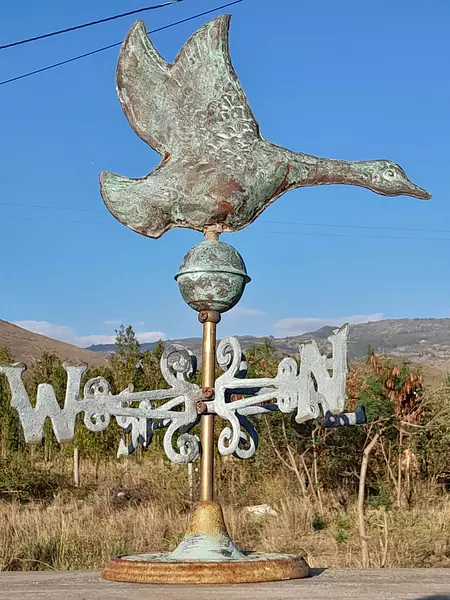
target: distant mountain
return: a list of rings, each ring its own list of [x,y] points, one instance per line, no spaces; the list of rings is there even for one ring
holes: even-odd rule
[[[29,364],[33,361],[39,358],[44,351],[54,352],[59,356],[61,360],[73,363],[84,362],[92,366],[103,365],[106,361],[106,357],[100,353],[81,348],[31,332],[6,321],[0,320],[0,346],[6,346],[11,350],[14,360],[18,362],[24,362]]]
[[[369,346],[373,348],[377,354],[399,356],[414,362],[420,362],[428,365],[450,367],[450,319],[389,319],[380,321],[372,322],[350,326],[349,343],[349,360],[359,360],[365,357]],[[316,331],[297,336],[280,338],[270,338],[280,354],[298,354],[299,344],[311,339],[316,340],[320,348],[324,348],[327,343],[327,338],[335,328],[328,325]],[[201,338],[185,338],[187,339],[167,340],[165,344],[173,342],[182,343],[199,357],[201,350]],[[237,336],[244,349],[256,344],[264,343],[264,337],[242,336]],[[114,351],[114,345],[92,345],[88,350],[96,352],[109,353]],[[142,345],[143,350],[153,349],[157,343]]]

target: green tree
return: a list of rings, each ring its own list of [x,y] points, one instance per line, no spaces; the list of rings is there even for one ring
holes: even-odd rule
[[[11,398],[9,386],[5,376],[0,376],[0,454],[2,458],[7,457],[10,453],[18,450],[24,442],[21,434],[17,412],[11,405]],[[0,364],[11,364],[14,360],[11,351],[6,347],[0,347]]]
[[[164,389],[168,387],[168,385],[161,374],[160,363],[159,348],[157,347],[152,351],[149,350],[143,353],[140,363],[141,373],[141,381],[139,382],[142,387],[142,390],[147,390]]]
[[[128,359],[132,357],[136,361],[139,359],[141,352],[140,344],[131,325],[129,325],[126,329],[122,323],[118,330],[115,330],[116,335],[115,342],[115,355],[122,359]]]
[[[164,352],[165,347],[163,341],[161,340],[159,340],[156,345],[153,351],[153,354],[158,361],[160,360]]]
[[[131,385],[134,388],[139,376],[137,369],[141,356],[141,351],[140,344],[131,325],[125,328],[123,324],[116,330],[115,347],[115,352],[110,359],[110,363],[113,374],[114,383],[117,391],[119,392]]]

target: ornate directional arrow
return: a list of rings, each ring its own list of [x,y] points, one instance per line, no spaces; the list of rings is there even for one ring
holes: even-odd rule
[[[48,384],[39,384],[35,408],[31,404],[21,377],[26,367],[22,364],[0,365],[0,372],[6,376],[12,393],[11,405],[17,410],[27,444],[42,442],[45,419],[50,418],[55,436],[60,443],[73,440],[77,414],[84,413],[84,425],[91,431],[98,432],[107,428],[113,416],[117,423],[132,434],[132,443],[127,447],[121,440],[118,455],[131,454],[140,443],[145,448],[151,443],[153,430],[167,428],[164,439],[164,450],[171,461],[181,464],[195,461],[199,455],[199,445],[197,437],[188,433],[198,422],[202,414],[206,413],[219,416],[230,423],[219,436],[218,449],[221,454],[245,458],[253,457],[258,444],[258,434],[247,417],[275,412],[296,413],[295,420],[299,423],[325,415],[325,423],[332,427],[350,423],[352,417],[348,414],[340,415],[344,408],[347,370],[347,343],[348,326],[344,326],[329,337],[333,350],[332,359],[321,355],[315,341],[300,346],[300,370],[294,358],[285,358],[279,364],[277,377],[271,378],[245,379],[246,362],[237,339],[232,337],[222,340],[217,349],[217,359],[225,373],[216,380],[213,400],[208,400],[199,386],[187,380],[195,375],[193,355],[180,344],[172,344],[165,349],[160,362],[161,371],[170,389],[135,392],[127,389],[116,395],[111,394],[107,380],[102,377],[90,378],[81,394],[81,379],[88,365],[64,366],[68,376],[64,407],[59,406],[53,387]],[[231,394],[245,394],[245,399],[230,402]],[[176,448],[173,440],[177,434]],[[248,444],[250,449],[241,448]]]

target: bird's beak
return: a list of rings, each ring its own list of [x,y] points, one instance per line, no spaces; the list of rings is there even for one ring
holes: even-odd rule
[[[404,193],[409,196],[424,200],[429,200],[432,196],[429,192],[422,188],[418,186],[409,181],[406,189]]]

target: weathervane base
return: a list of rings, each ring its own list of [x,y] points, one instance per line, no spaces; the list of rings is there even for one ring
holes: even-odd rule
[[[304,559],[299,556],[283,554],[249,554],[244,559],[236,560],[210,561],[176,561],[170,560],[170,554],[144,554],[121,557],[111,560],[103,572],[104,579],[112,581],[134,583],[209,585],[270,582],[305,578],[309,576],[309,569]]]
[[[287,554],[243,553],[233,543],[225,527],[222,510],[217,502],[200,502],[195,509],[188,530],[179,546],[172,553],[160,553],[128,555],[111,559],[103,572],[103,577],[108,580],[123,582],[166,584],[222,584],[253,583],[305,578],[309,576],[309,568],[303,557]]]

